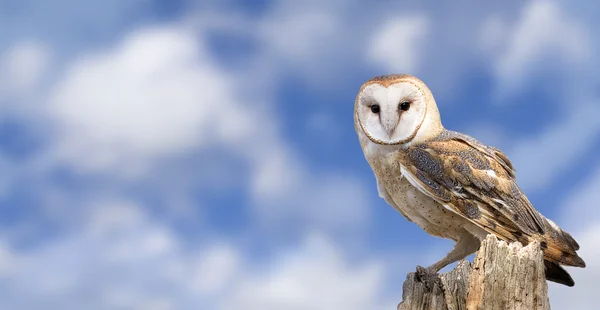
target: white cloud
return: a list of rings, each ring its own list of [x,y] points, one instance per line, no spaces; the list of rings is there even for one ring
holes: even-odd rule
[[[70,233],[56,239],[51,239],[42,246],[29,249],[10,248],[10,255],[17,262],[9,275],[0,278],[2,285],[10,284],[10,288],[3,292],[2,308],[36,309],[44,305],[54,308],[69,309],[113,309],[125,306],[129,308],[152,304],[161,297],[161,289],[169,287],[168,264],[177,258],[180,251],[176,240],[170,232],[148,218],[138,205],[127,202],[113,202],[98,205],[91,209],[88,219],[70,227]]]
[[[252,47],[244,53],[244,60],[240,67],[251,68],[249,71],[256,83],[264,82],[262,87],[276,87],[273,82],[278,81],[280,77],[289,74],[311,85],[330,89],[336,82],[334,69],[349,59],[354,59],[355,48],[340,50],[344,46],[364,35],[351,30],[352,25],[346,19],[354,17],[346,11],[347,3],[336,1],[305,1],[301,2],[287,1],[273,1],[259,14],[246,14],[236,10],[207,9],[192,15],[194,24],[207,29],[215,29],[221,33],[225,33],[236,39],[242,38],[244,42],[253,42]]]
[[[35,41],[21,41],[10,47],[2,57],[2,65],[3,71],[0,76],[0,80],[2,84],[0,91],[7,91],[21,94],[35,87],[39,82],[49,63],[50,55],[48,48],[39,42]]]
[[[251,134],[255,126],[252,112],[234,98],[232,80],[212,64],[202,45],[188,29],[174,28],[146,29],[132,33],[113,49],[83,57],[72,65],[53,93],[49,112],[60,135],[58,154],[69,162],[84,170],[101,171],[106,169],[119,170],[126,173],[144,171],[148,162],[159,157],[188,151],[192,148],[215,142],[232,144]]]
[[[509,34],[507,30],[507,26],[504,20],[498,15],[492,15],[483,21],[483,24],[480,30],[479,37],[479,48],[483,51],[496,57],[497,52],[502,49],[502,43],[506,40],[506,36]]]
[[[385,274],[382,264],[376,261],[369,261],[357,263],[351,263],[345,260],[343,255],[326,239],[319,235],[309,235],[302,246],[290,253],[285,254],[276,258],[276,263],[268,270],[263,270],[239,281],[239,285],[233,290],[229,300],[225,300],[220,309],[236,309],[241,308],[273,310],[278,309],[376,309],[392,308],[394,303],[386,303],[386,299],[381,293]]]
[[[575,184],[574,189],[561,205],[561,218],[567,227],[573,230],[578,230],[582,231],[589,230],[594,227],[600,220],[600,209],[595,207],[600,201],[600,165],[596,162],[592,162],[588,164],[589,169],[587,171],[589,175]]]
[[[9,247],[4,240],[0,240],[0,279],[6,277],[10,277],[13,272],[17,263],[13,254]]]
[[[274,255],[261,260],[263,264],[240,252],[240,247],[224,240],[208,240],[199,247],[187,243],[182,235],[176,234],[163,222],[150,216],[146,208],[131,202],[118,200],[86,206],[86,218],[69,227],[70,233],[49,239],[40,247],[24,249],[4,243],[0,243],[0,285],[6,288],[0,295],[0,308],[37,309],[41,307],[67,309],[195,309],[199,308],[232,309],[242,306],[251,309],[338,309],[382,309],[386,299],[381,293],[386,275],[381,262],[370,259],[350,260],[322,234],[309,234],[299,245],[276,251]]]
[[[415,71],[419,69],[420,59],[419,54],[428,32],[429,22],[427,18],[423,16],[415,15],[417,16],[402,16],[391,19],[379,26],[369,42],[369,48],[367,52],[368,59],[373,63],[390,72],[403,72],[415,74]]]
[[[245,90],[254,86],[255,79],[237,78],[227,72],[212,60],[206,47],[203,29],[194,31],[179,24],[154,28],[138,29],[126,35],[113,46],[83,54],[66,65],[66,70],[52,86],[48,102],[35,102],[37,111],[29,121],[42,128],[48,139],[46,150],[18,168],[27,170],[27,177],[42,178],[58,167],[70,167],[80,177],[110,176],[108,182],[115,182],[107,192],[126,191],[132,177],[147,184],[164,177],[162,162],[197,151],[216,149],[242,161],[241,170],[235,175],[251,194],[247,207],[255,212],[252,216],[268,226],[275,226],[292,221],[300,231],[309,227],[350,229],[364,226],[370,219],[365,187],[352,175],[328,171],[314,171],[298,151],[290,148],[280,135],[278,116],[269,112],[271,88],[251,90],[265,95],[257,99],[253,96],[246,96]],[[171,211],[176,211],[174,206],[184,204],[192,208],[199,208],[189,200],[193,180],[171,172],[155,194],[168,200]],[[48,197],[43,204],[48,206],[47,214],[58,218],[71,213],[73,197],[66,193],[66,197]],[[168,244],[163,236],[155,235],[142,245],[144,251],[162,251]],[[54,64],[37,61],[38,66],[20,66],[20,70],[31,69],[24,81],[35,81],[43,68]],[[116,257],[131,254],[124,243],[121,253],[118,248],[111,253]],[[55,193],[45,184],[38,184],[40,191]],[[230,159],[215,158],[227,165]]]
[[[224,303],[222,296],[234,280],[240,280],[242,257],[235,245],[216,240],[208,240],[200,246],[187,244],[182,236],[175,234],[167,224],[150,216],[147,208],[128,201],[117,200],[93,205],[79,205],[87,210],[84,219],[71,223],[66,234],[51,237],[41,246],[25,249],[6,242],[0,243],[0,286],[7,287],[0,295],[0,309],[38,309],[42,307],[66,309],[194,309],[207,307],[209,298]]]
[[[270,89],[252,89],[253,94],[248,96],[247,90],[255,85],[256,79],[239,78],[229,74],[212,60],[206,48],[203,29],[196,31],[180,25],[172,25],[155,28],[138,29],[125,36],[113,46],[83,55],[67,65],[64,73],[51,89],[47,106],[36,102],[37,111],[30,121],[40,127],[50,141],[45,145],[49,148],[36,156],[27,168],[30,175],[45,174],[60,166],[68,166],[80,176],[109,176],[120,186],[127,186],[132,179],[150,181],[163,176],[161,163],[196,151],[219,150],[243,162],[242,170],[234,176],[251,192],[249,207],[256,212],[254,216],[271,225],[285,219],[315,226],[360,227],[369,220],[364,187],[351,175],[341,175],[336,172],[314,172],[298,151],[290,148],[280,135],[278,116],[270,112]],[[191,195],[192,180],[171,179],[159,188],[161,196],[168,196],[172,206],[188,204],[185,195]],[[69,206],[59,203],[48,203],[55,209],[69,214]],[[215,158],[228,164],[230,159]],[[261,93],[257,100],[253,93]],[[177,178],[177,173],[167,175]],[[203,165],[210,165],[199,158]]]
[[[207,250],[199,261],[192,280],[193,284],[193,288],[201,294],[215,294],[224,290],[234,279],[235,275],[240,272],[240,255],[235,247],[225,244],[218,244]]]
[[[307,9],[305,5],[299,6],[285,2],[281,2],[276,9],[271,11],[267,18],[261,21],[259,25],[262,38],[268,45],[272,52],[280,55],[284,60],[299,63],[306,63],[306,60],[318,57],[330,42],[339,32],[339,26],[338,21],[335,16],[326,10],[311,8]]]
[[[303,162],[282,146],[281,148],[268,148],[263,151],[260,160],[256,162],[251,188],[254,199],[253,204],[260,220],[266,221],[270,225],[281,227],[288,225],[290,220],[296,223],[309,223],[314,227],[326,227],[334,229],[342,228],[347,229],[361,228],[370,221],[369,210],[370,204],[367,200],[367,192],[363,183],[357,180],[355,176],[347,174],[328,172],[310,172]]]
[[[481,42],[485,45],[495,45],[500,50],[495,65],[495,71],[502,93],[516,91],[524,87],[534,69],[541,64],[552,67],[557,65],[566,66],[581,65],[591,54],[587,33],[576,20],[565,14],[556,2],[541,0],[539,1],[530,1],[522,10],[521,16],[509,35],[500,35],[496,38],[504,42]],[[499,28],[493,24],[499,23],[492,20],[482,31],[487,32]],[[488,36],[482,35],[483,40],[490,40]]]
[[[282,76],[292,76],[313,87],[330,90],[340,84],[340,80],[338,74],[340,66],[355,64],[358,51],[355,47],[356,41],[364,37],[363,33],[356,31],[356,25],[350,21],[355,17],[347,9],[347,3],[339,1],[305,1],[301,2],[287,1],[274,1],[259,18],[253,20],[251,28],[257,31],[249,33],[259,44],[260,54],[254,71],[259,72],[269,77],[269,82]]]
[[[44,96],[44,84],[51,66],[52,54],[50,48],[41,42],[36,40],[28,40],[23,39],[11,45],[2,53],[0,53],[0,115],[2,118],[13,119],[24,117],[29,117],[35,115],[37,110],[34,104],[41,100]]]
[[[576,104],[576,107],[564,112],[558,122],[551,125],[537,136],[518,140],[507,152],[516,167],[519,183],[527,190],[538,190],[546,187],[569,168],[579,157],[584,155],[593,146],[591,142],[600,132],[600,124],[595,116],[600,112],[600,107],[596,99],[589,102],[582,101]],[[536,164],[543,160],[544,165]]]

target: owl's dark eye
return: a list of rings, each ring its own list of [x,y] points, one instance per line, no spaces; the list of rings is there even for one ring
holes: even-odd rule
[[[410,106],[410,102],[406,101],[405,102],[401,102],[398,106],[400,110],[405,111],[409,110]]]
[[[376,114],[380,112],[380,106],[376,104],[374,104],[370,106],[371,111]]]

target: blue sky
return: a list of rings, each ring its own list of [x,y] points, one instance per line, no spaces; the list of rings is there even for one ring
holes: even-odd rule
[[[600,76],[598,4],[587,1],[508,1],[492,4],[461,0],[450,3],[339,1],[175,1],[113,0],[84,3],[76,1],[0,1],[0,245],[0,309],[282,309],[393,309],[401,299],[401,283],[417,264],[430,265],[452,248],[451,242],[429,236],[378,198],[374,177],[363,156],[353,128],[353,102],[360,85],[375,75],[411,72],[431,87],[447,129],[462,131],[506,152],[515,164],[519,182],[536,208],[567,230],[580,242],[587,269],[570,269],[577,284],[573,289],[549,283],[553,309],[594,309],[595,280],[600,274],[600,252],[595,246],[600,235],[600,212],[594,207],[600,199],[600,120]]]

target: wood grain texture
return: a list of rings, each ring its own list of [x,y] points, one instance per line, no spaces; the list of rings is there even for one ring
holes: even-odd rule
[[[545,276],[543,256],[539,243],[534,242],[525,247],[517,242],[509,244],[503,241],[499,241],[495,236],[489,235],[477,253],[472,264],[465,260],[460,261],[457,267],[451,271],[440,275],[429,275],[421,278],[415,273],[409,273],[403,287],[403,300],[398,306],[398,310],[420,309],[427,310],[484,310],[532,309],[546,310],[550,309]]]

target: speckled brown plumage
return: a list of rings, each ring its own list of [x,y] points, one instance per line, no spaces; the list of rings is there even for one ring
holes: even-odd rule
[[[515,172],[506,156],[496,149],[490,148],[465,135],[454,132],[445,131],[430,142],[412,145],[401,152],[397,152],[397,159],[418,181],[432,198],[450,207],[479,226],[505,240],[512,241],[519,241],[525,245],[536,239],[545,245],[544,251],[546,259],[553,262],[571,266],[584,267],[586,263],[575,253],[580,247],[572,237],[561,229],[550,224],[531,204],[516,183]]]

